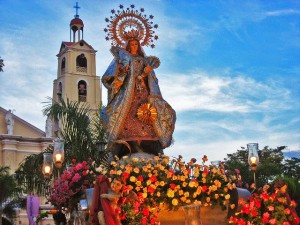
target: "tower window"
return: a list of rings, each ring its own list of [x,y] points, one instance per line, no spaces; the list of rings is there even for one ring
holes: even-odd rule
[[[77,56],[76,61],[76,68],[77,72],[81,72],[86,73],[87,71],[87,60],[84,54],[79,54],[81,55]]]
[[[62,94],[62,84],[63,83],[59,82],[57,90],[57,95],[61,96]]]
[[[61,73],[64,73],[65,71],[65,60],[66,62],[65,58],[66,57],[64,57],[61,62]]]
[[[85,81],[81,80],[78,83],[78,101],[81,102],[86,102],[87,92],[87,85]]]

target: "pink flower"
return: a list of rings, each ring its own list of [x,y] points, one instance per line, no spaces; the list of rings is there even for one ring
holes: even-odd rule
[[[72,182],[78,182],[81,178],[82,177],[78,174],[80,173],[76,173],[72,179]]]
[[[272,225],[276,224],[276,220],[277,219],[273,218],[269,220],[269,223]]]
[[[274,206],[270,206],[269,205],[268,210],[272,212],[273,210],[274,212]]]

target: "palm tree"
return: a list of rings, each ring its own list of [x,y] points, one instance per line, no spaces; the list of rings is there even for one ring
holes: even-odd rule
[[[40,153],[27,156],[21,163],[16,171],[15,171],[17,183],[22,189],[25,193],[31,194],[44,195],[44,196],[48,193],[49,181],[50,180],[44,179],[44,178],[43,172],[42,174],[43,154],[46,152],[51,152],[53,151],[52,146],[51,146],[47,148],[47,149]]]
[[[0,225],[2,225],[2,216],[5,214],[7,217],[12,218],[14,214],[13,206],[14,206],[16,201],[12,201],[12,197],[13,198],[17,196],[21,193],[21,190],[17,185],[14,175],[9,174],[10,167],[6,166],[0,166],[0,217]]]
[[[94,111],[90,109],[88,105],[77,102],[72,102],[67,99],[66,103],[61,97],[60,102],[51,101],[45,106],[43,111],[45,116],[50,116],[56,121],[61,121],[61,128],[57,135],[65,141],[65,159],[66,165],[70,164],[74,158],[78,161],[82,161],[87,160],[91,158],[97,162],[105,160],[107,156],[106,152],[99,153],[99,142],[105,141],[105,137],[103,128],[100,119],[101,106],[96,114],[96,116]]]

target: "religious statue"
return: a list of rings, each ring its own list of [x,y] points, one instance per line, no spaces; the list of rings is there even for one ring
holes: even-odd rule
[[[90,215],[90,225],[121,225],[120,218],[119,220],[119,215],[115,213],[118,206],[117,203],[121,195],[120,192],[124,184],[120,179],[116,178],[110,183],[109,179],[104,175],[100,175],[97,179],[94,188],[93,197],[93,201],[91,206]]]
[[[48,116],[46,122],[45,129],[46,137],[52,137],[52,121],[51,116]]]
[[[128,154],[130,152],[145,152],[157,155],[163,153],[163,149],[171,145],[172,141],[172,135],[174,131],[176,118],[175,112],[169,104],[163,99],[154,70],[161,64],[157,57],[146,56],[141,46],[149,46],[154,47],[153,40],[153,36],[156,41],[158,38],[154,33],[153,29],[158,27],[151,22],[152,16],[141,15],[144,10],[143,8],[140,14],[131,4],[131,9],[124,10],[122,4],[119,11],[112,10],[113,16],[106,20],[109,24],[105,30],[109,35],[105,38],[112,41],[111,53],[115,57],[101,79],[104,85],[108,90],[108,102],[106,108],[103,109],[101,117],[102,122],[107,135],[108,147],[112,154],[111,156],[120,156]]]
[[[8,112],[6,114],[5,119],[7,127],[7,134],[12,135],[13,133],[14,123],[13,114],[12,110],[8,110]]]

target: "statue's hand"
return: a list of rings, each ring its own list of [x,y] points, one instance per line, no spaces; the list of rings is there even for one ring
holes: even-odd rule
[[[144,68],[144,72],[147,74],[149,74],[152,70],[152,66],[148,65]]]

